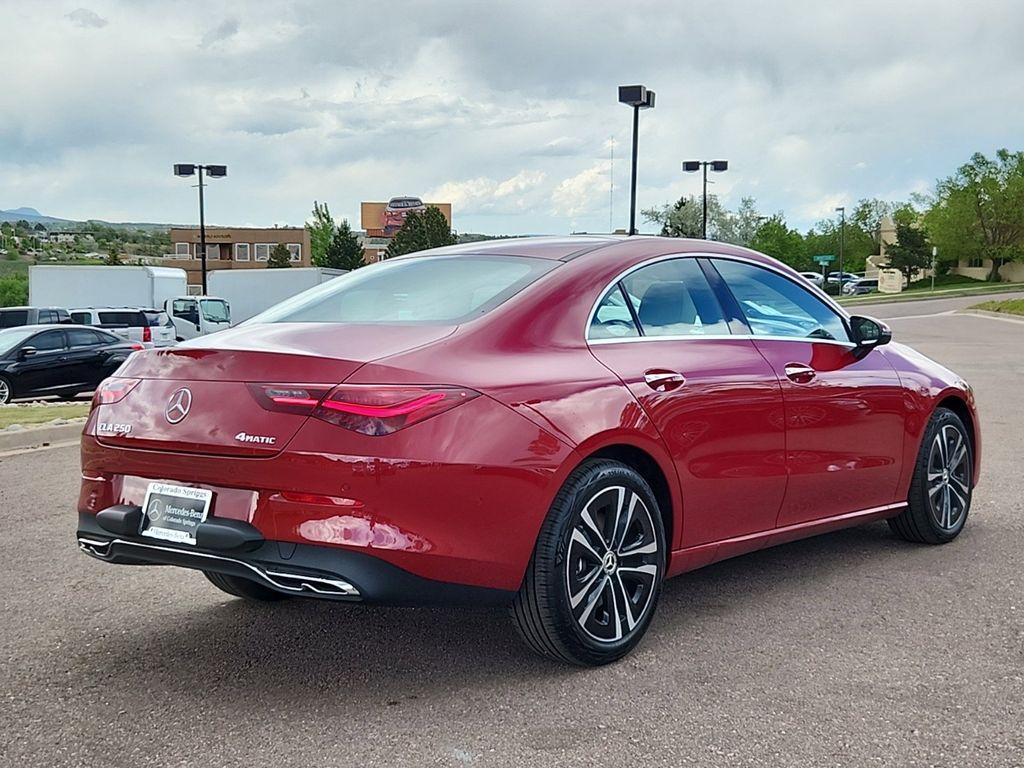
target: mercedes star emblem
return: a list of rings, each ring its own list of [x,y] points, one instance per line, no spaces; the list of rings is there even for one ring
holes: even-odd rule
[[[192,392],[187,387],[183,387],[172,393],[165,411],[165,417],[168,422],[172,424],[176,424],[180,422],[189,414],[193,399]]]

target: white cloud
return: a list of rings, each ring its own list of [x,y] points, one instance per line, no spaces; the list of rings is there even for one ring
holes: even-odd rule
[[[94,10],[42,0],[5,5],[1,25],[19,30],[0,45],[0,209],[28,205],[57,216],[185,222],[195,219],[194,191],[169,175],[173,162],[225,162],[230,176],[210,189],[209,210],[216,223],[303,221],[316,198],[357,222],[358,201],[407,194],[452,200],[458,230],[506,233],[607,229],[609,201],[618,227],[627,223],[631,114],[616,101],[616,85],[628,80],[646,83],[658,92],[658,107],[641,115],[638,206],[644,208],[700,191],[699,176],[681,174],[679,160],[727,158],[731,168],[711,187],[731,205],[754,193],[761,211],[783,210],[795,226],[808,227],[833,207],[870,196],[903,198],[951,172],[974,152],[1020,147],[1024,110],[1006,108],[1024,101],[1024,5],[995,0],[944,5],[941,14],[923,0],[867,0],[855,5],[784,0],[769,4],[722,0],[713,7],[656,0],[640,3],[624,21],[619,4],[539,0],[481,6],[474,0],[421,3],[417,12],[382,16],[379,6],[323,0],[250,0],[213,13],[205,0],[158,3],[100,0]],[[608,199],[609,148],[615,136],[615,200]]]

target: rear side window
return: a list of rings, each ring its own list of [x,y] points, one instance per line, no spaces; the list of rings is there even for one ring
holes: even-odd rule
[[[74,328],[66,330],[69,348],[94,346],[103,342],[97,332],[87,329],[79,329]]]
[[[28,324],[28,310],[12,310],[10,311],[0,312],[0,327],[16,327]]]
[[[167,313],[162,311],[158,312],[142,312],[149,326],[153,327],[166,326],[172,326],[173,323]]]
[[[85,325],[91,325],[92,321],[91,314],[86,312],[74,312],[70,314],[72,319],[76,324]]]
[[[682,258],[658,262],[634,271],[620,282],[632,302],[644,336],[679,336],[728,335],[730,332],[718,302],[700,267],[694,259]]]
[[[616,283],[606,294],[598,306],[593,316],[588,334],[588,339],[622,338],[627,337],[638,337],[639,333],[631,312],[622,291],[620,284]]]
[[[397,259],[368,266],[334,279],[284,302],[251,319],[250,323],[296,322],[449,324],[463,322],[481,316],[514,295],[557,266],[558,262],[539,258],[461,255]]]
[[[807,289],[770,270],[750,264],[730,260],[714,259],[714,264],[738,303],[754,335],[847,341],[849,337],[841,317]]]

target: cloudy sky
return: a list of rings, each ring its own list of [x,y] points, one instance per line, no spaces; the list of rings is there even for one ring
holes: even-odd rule
[[[0,0],[0,210],[25,205],[59,217],[189,223],[196,219],[195,191],[170,173],[174,162],[227,163],[230,177],[211,183],[207,203],[209,221],[237,225],[300,224],[317,198],[358,225],[359,202],[408,193],[452,204],[459,231],[495,233],[560,233],[627,225],[630,110],[616,103],[616,85],[637,82],[657,90],[657,107],[641,115],[639,204],[642,208],[700,191],[699,177],[679,172],[685,158],[728,158],[731,168],[712,188],[730,205],[751,194],[765,213],[780,211],[801,228],[864,196],[898,199],[929,188],[977,150],[1024,149],[1024,4],[1008,0],[856,2],[677,0],[499,2],[205,2]]]

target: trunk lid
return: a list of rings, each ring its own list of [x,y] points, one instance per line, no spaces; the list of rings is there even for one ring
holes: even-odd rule
[[[249,383],[306,384],[330,388],[344,381],[366,362],[440,340],[454,331],[452,326],[362,326],[318,324],[271,324],[240,327],[173,348],[149,350],[133,354],[116,376],[142,380],[121,402],[99,405],[90,426],[100,443],[111,447],[244,457],[268,457],[280,452],[304,423],[307,416],[265,410],[250,390]]]

